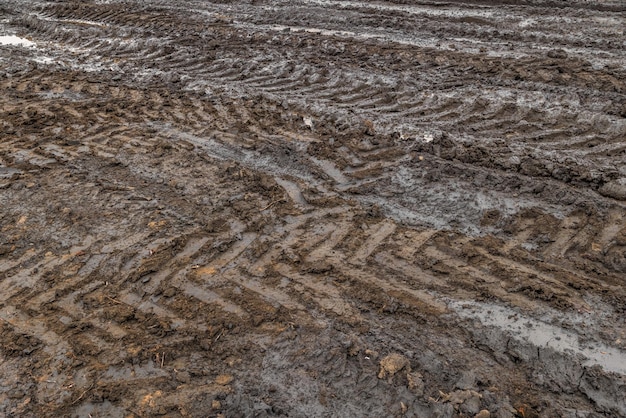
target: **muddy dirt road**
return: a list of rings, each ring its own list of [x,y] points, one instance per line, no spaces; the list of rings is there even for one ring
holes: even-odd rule
[[[558,1],[492,2],[276,0],[244,1],[157,0],[51,1],[4,0],[0,5],[0,416],[341,417],[626,417],[626,7],[622,1]]]

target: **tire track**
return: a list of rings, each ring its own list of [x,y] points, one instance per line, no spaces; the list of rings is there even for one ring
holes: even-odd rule
[[[623,201],[601,192],[624,176],[621,170],[624,90],[620,31],[624,11],[597,10],[578,1],[551,17],[537,1],[510,6],[333,2],[315,1],[216,4],[212,3],[151,1],[144,3],[64,3],[28,5],[8,23],[36,42],[38,50],[10,49],[16,71],[0,69],[0,132],[4,135],[0,150],[0,229],[0,316],[11,344],[27,334],[32,340],[33,376],[61,370],[56,386],[37,382],[23,393],[38,401],[22,407],[35,415],[198,415],[260,411],[297,416],[295,398],[314,416],[341,410],[350,416],[375,411],[377,415],[474,416],[481,408],[527,416],[556,414],[560,406],[586,414],[623,415],[615,389],[623,379],[594,358],[583,364],[563,347],[519,340],[515,334],[534,336],[545,324],[568,331],[567,345],[586,338],[621,359],[626,335],[622,322],[625,223]],[[26,366],[20,353],[0,377],[0,389],[9,386],[9,375]],[[19,415],[17,400],[0,397],[4,413]],[[501,323],[481,316],[482,310],[509,315]],[[525,334],[515,328],[518,318],[536,327]],[[581,27],[578,34],[567,33],[566,20]],[[275,377],[282,372],[292,380],[288,386]],[[384,368],[395,358],[399,370]]]

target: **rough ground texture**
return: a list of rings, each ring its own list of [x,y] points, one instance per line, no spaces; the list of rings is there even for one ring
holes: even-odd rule
[[[48,1],[4,0],[0,5],[0,34],[27,38],[33,45],[0,45],[0,416],[362,417],[617,417],[626,417],[626,8],[622,1],[376,1],[285,0],[231,1],[170,0]]]

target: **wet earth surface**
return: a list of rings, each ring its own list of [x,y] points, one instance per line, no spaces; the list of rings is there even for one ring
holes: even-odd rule
[[[0,416],[341,417],[626,417],[626,7],[622,1],[382,1],[280,0],[238,1],[162,0],[42,1],[3,0],[0,10]]]

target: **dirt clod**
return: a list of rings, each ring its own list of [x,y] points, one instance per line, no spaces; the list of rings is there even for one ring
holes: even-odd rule
[[[233,376],[229,375],[220,375],[216,377],[215,382],[216,384],[225,386],[226,385],[230,384],[233,380]]]
[[[393,377],[397,373],[406,367],[410,370],[409,361],[406,357],[397,353],[393,353],[383,358],[380,362],[380,368],[378,374],[378,379],[384,379],[388,377]]]
[[[481,410],[481,411],[477,413],[474,417],[475,418],[490,418],[491,416],[491,415],[490,411],[486,410]]]

